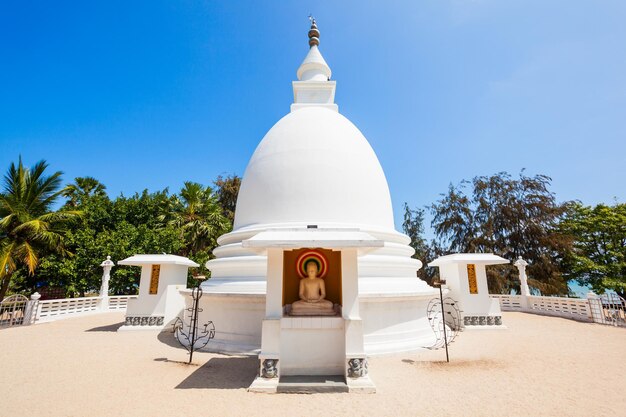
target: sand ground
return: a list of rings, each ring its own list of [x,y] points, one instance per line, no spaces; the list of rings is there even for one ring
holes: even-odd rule
[[[255,376],[257,365],[256,358],[226,356],[202,352],[194,354],[194,365],[186,366],[186,351],[159,340],[154,332],[115,332],[124,317],[119,313],[108,313],[25,327],[0,330],[0,416],[343,416],[626,416],[626,329],[520,313],[505,313],[503,319],[509,330],[497,331],[465,331],[450,347],[451,362],[446,364],[444,350],[409,353],[370,359],[370,374],[378,389],[376,394],[256,394],[245,391]]]

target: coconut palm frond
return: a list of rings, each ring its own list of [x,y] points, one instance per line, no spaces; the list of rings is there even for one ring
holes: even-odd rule
[[[62,193],[61,185],[62,181],[60,170],[49,175],[45,175],[48,164],[44,161],[40,161],[30,168],[25,167],[20,157],[17,164],[12,163],[3,178],[3,188],[0,194],[0,273],[9,277],[21,264],[33,275],[41,258],[46,253],[66,253],[63,243],[65,226],[73,219],[77,217],[77,213],[72,211],[52,212],[51,208]],[[4,285],[1,291],[7,291]],[[5,294],[0,294],[1,299]]]
[[[5,241],[0,247],[0,277],[5,277],[3,276],[9,275],[16,269],[16,265],[13,258],[13,252],[16,245],[15,243],[10,243]]]
[[[39,260],[35,249],[32,245],[27,242],[25,242],[15,247],[15,251],[16,257],[21,260],[28,270],[30,275],[33,275],[38,264]]]
[[[63,211],[52,212],[41,215],[38,219],[44,222],[51,223],[55,223],[68,221],[77,219],[83,216],[84,212],[80,210],[67,210]]]
[[[34,219],[22,223],[17,226],[13,228],[13,232],[17,234],[23,233],[30,234],[37,234],[49,230],[50,226],[48,222],[43,221],[40,219]]]

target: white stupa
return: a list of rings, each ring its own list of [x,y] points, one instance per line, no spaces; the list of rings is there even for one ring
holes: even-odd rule
[[[414,258],[409,237],[395,230],[390,194],[385,175],[374,151],[359,129],[339,112],[334,100],[336,82],[330,80],[331,70],[319,51],[319,32],[314,21],[309,34],[310,50],[297,71],[298,81],[293,81],[294,101],[289,112],[269,130],[254,152],[244,174],[238,198],[233,231],[220,237],[214,253],[216,258],[206,263],[212,278],[203,283],[201,323],[212,319],[217,329],[216,337],[206,348],[226,352],[260,352],[264,322],[270,315],[268,284],[268,248],[318,247],[322,248],[357,247],[358,291],[357,311],[361,321],[365,354],[372,355],[414,350],[431,345],[434,337],[426,316],[427,303],[439,293],[415,276],[423,264]],[[271,291],[281,292],[280,283]],[[268,244],[253,243],[260,239]]]

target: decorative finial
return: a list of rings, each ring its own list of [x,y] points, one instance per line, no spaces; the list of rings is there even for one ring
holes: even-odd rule
[[[319,41],[320,33],[317,27],[315,18],[310,14],[309,16],[308,16],[311,23],[311,27],[308,33],[309,41],[309,45],[310,47],[315,46],[313,45],[319,46]]]

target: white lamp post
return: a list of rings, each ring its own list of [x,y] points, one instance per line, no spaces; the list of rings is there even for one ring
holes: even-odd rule
[[[101,299],[100,305],[102,310],[107,310],[109,303],[109,298],[108,298],[110,274],[112,268],[115,264],[108,255],[106,260],[102,262],[100,266],[103,268],[102,282],[99,294]]]
[[[520,281],[521,281],[520,287],[521,295],[526,296],[531,295],[529,289],[527,281],[526,268],[529,264],[519,256],[517,260],[514,262],[514,266],[518,267]]]

